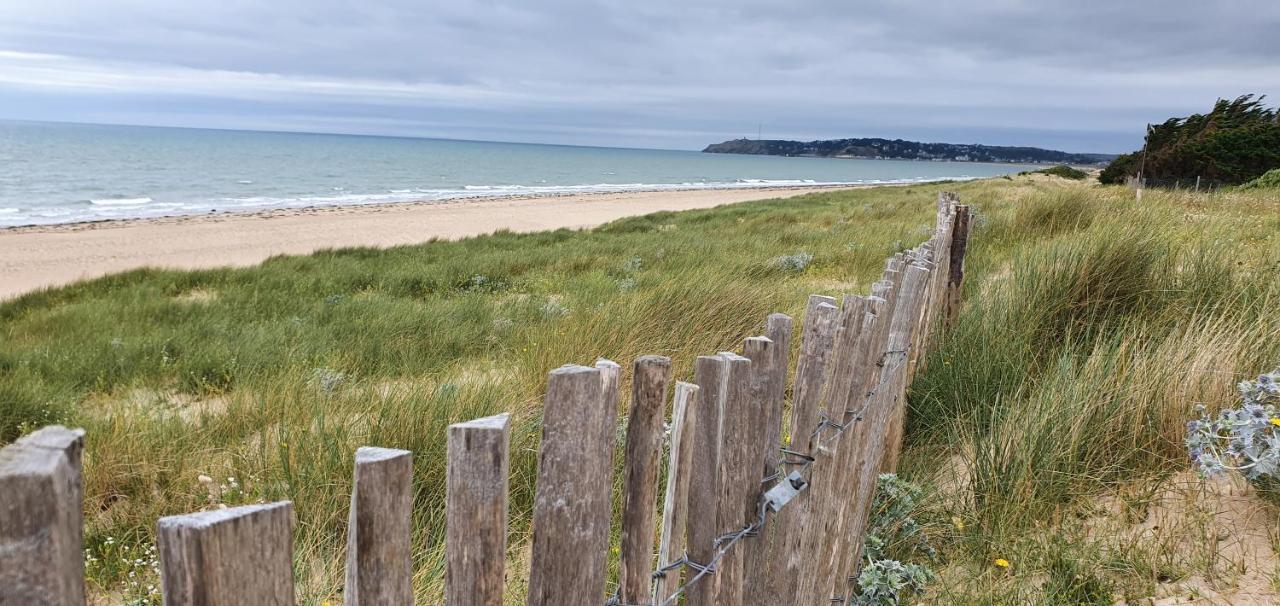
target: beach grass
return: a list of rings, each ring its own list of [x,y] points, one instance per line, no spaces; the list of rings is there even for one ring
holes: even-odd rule
[[[920,516],[939,545],[941,580],[926,598],[937,603],[1078,603],[1085,598],[1153,592],[1160,579],[1204,576],[1208,551],[1136,539],[1119,548],[1120,531],[1098,536],[1080,522],[1101,497],[1138,499],[1187,466],[1179,441],[1194,404],[1227,405],[1235,381],[1280,363],[1280,200],[1268,192],[1147,193],[1139,205],[1128,191],[1038,175],[964,183],[852,190],[620,220],[592,230],[494,235],[387,249],[347,249],[273,259],[253,268],[189,271],[139,270],[24,296],[0,305],[0,443],[52,421],[85,428],[87,572],[96,594],[116,603],[143,598],[156,579],[145,556],[156,517],[224,504],[291,498],[297,511],[296,566],[300,604],[318,604],[341,595],[343,541],[354,450],[364,444],[415,451],[415,575],[420,604],[441,602],[445,428],[450,423],[504,411],[512,413],[510,602],[521,603],[542,394],[548,370],[605,356],[628,366],[636,356],[654,353],[672,356],[676,378],[688,378],[696,355],[735,348],[775,310],[800,318],[807,294],[865,293],[888,255],[927,239],[939,189],[955,190],[977,210],[962,314],[912,385],[905,476],[928,487]],[[998,556],[1014,563],[1008,570],[989,566]]]

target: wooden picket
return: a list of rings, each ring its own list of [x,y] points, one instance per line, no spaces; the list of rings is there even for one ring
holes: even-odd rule
[[[160,518],[156,533],[160,561],[164,603],[169,606],[195,606],[233,604],[260,604],[266,606],[282,606],[295,604],[292,564],[293,507],[290,501],[251,505]]]
[[[412,453],[404,450],[370,447],[362,447],[356,451],[348,526],[344,602],[345,606],[358,606],[393,603],[407,603],[412,601],[412,556],[411,552],[412,506]]]
[[[902,453],[908,388],[940,331],[956,322],[974,213],[953,194],[939,195],[935,227],[928,241],[886,259],[884,272],[866,296],[810,296],[802,321],[793,374],[790,360],[793,319],[774,313],[764,321],[762,335],[745,339],[740,351],[697,357],[691,382],[672,382],[672,360],[646,355],[634,361],[621,468],[621,529],[616,590],[607,595],[610,535],[622,368],[611,361],[557,368],[548,375],[533,501],[527,603],[533,606],[671,606],[681,599],[686,606],[847,603],[852,600],[878,474],[896,469]],[[84,604],[80,459],[84,432],[52,425],[0,450],[0,604]],[[292,565],[293,507],[286,501],[163,517],[156,529],[165,604],[291,604],[295,602]],[[506,603],[511,418],[504,414],[453,424],[447,435],[444,597],[449,606],[496,606]],[[345,605],[413,603],[412,452],[366,446],[356,452],[347,537]],[[674,391],[668,425],[668,391]]]
[[[446,521],[446,602],[454,606],[502,606],[504,597],[508,512],[510,418],[507,413],[450,425],[447,436]]]
[[[655,506],[663,433],[666,391],[670,376],[670,359],[662,356],[645,356],[636,360],[633,381],[633,393],[628,421],[624,465],[625,476],[619,578],[621,601],[632,604],[648,603],[651,599],[651,580],[653,558]]]
[[[0,536],[0,605],[50,604],[79,606],[85,604],[83,543],[81,460],[84,431],[49,425],[0,450]]]

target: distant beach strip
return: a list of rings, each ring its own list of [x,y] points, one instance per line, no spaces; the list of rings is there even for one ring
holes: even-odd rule
[[[143,267],[201,268],[254,265],[276,255],[313,253],[318,250],[345,247],[385,247],[420,243],[435,238],[459,238],[507,230],[520,232],[591,227],[625,217],[664,211],[681,211],[770,198],[782,198],[832,189],[828,187],[779,187],[607,193],[572,193],[549,197],[491,197],[433,204],[399,203],[333,206],[299,209],[267,208],[254,213],[230,213],[59,224],[0,229],[0,300],[41,288]]]

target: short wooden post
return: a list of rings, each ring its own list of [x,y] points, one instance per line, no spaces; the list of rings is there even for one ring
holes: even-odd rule
[[[528,600],[530,606],[593,606],[603,600],[605,572],[610,526],[612,458],[616,413],[617,365],[603,360],[594,368],[575,365],[565,366],[550,372],[543,415],[543,427],[533,517],[533,535]],[[614,392],[613,397],[607,394],[610,383]]]
[[[665,489],[662,526],[657,559],[660,568],[678,559],[685,550],[690,481],[693,464],[693,442],[699,417],[699,386],[690,383],[676,382],[668,459],[667,484]],[[674,569],[659,577],[655,582],[654,604],[661,606],[672,596],[679,584],[682,569]]]
[[[711,564],[716,552],[715,542],[720,533],[717,523],[717,513],[720,496],[720,468],[722,425],[724,414],[724,395],[728,373],[728,362],[720,356],[699,356],[695,363],[695,382],[698,386],[697,420],[692,441],[692,463],[689,490],[689,508],[686,537],[689,556],[694,563],[705,566]],[[704,575],[697,581],[692,580],[696,573],[691,573],[685,583],[692,583],[685,594],[685,605],[690,606],[711,606],[717,604],[717,576]]]
[[[344,605],[354,606],[411,602],[413,597],[411,536],[412,526],[412,453],[405,450],[370,447],[361,447],[356,451],[354,477],[348,521]]]
[[[953,326],[959,312],[961,291],[964,274],[965,258],[971,226],[971,213],[969,205],[957,205],[951,235],[952,239],[948,272],[946,308],[946,323],[947,327]]]
[[[754,377],[750,359],[731,352],[723,352],[719,355],[726,360],[728,366],[723,397],[719,499],[716,525],[721,534],[735,533],[755,520],[756,500],[753,496],[758,495],[760,467],[759,444],[752,441],[753,426],[759,421],[752,416],[756,411]],[[743,602],[744,548],[734,548],[725,553],[717,566],[717,603],[721,606],[740,606]]]
[[[292,540],[293,510],[291,502],[285,501],[261,505],[251,505],[161,518],[157,525],[157,541],[159,550],[164,604],[170,606],[293,605],[295,601],[292,565]]]
[[[48,426],[24,437],[0,450],[0,606],[55,605],[81,606],[85,604],[82,504],[81,459],[84,431],[67,429],[61,426]]]
[[[508,511],[510,415],[504,413],[449,426],[447,436],[446,503],[446,545],[445,602],[451,606],[502,606],[504,593]]]
[[[671,373],[671,359],[661,356],[644,356],[637,359],[634,366],[633,385],[626,439],[619,585],[620,599],[623,604],[648,604],[651,599],[651,591],[657,482],[664,430],[663,426],[667,387]]]

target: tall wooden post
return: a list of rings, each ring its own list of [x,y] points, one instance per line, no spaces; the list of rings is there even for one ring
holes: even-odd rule
[[[755,501],[751,496],[758,493],[760,468],[759,447],[751,441],[752,425],[759,422],[752,417],[756,409],[751,360],[731,352],[721,352],[720,356],[727,362],[727,374],[723,396],[723,406],[720,463],[720,486],[716,525],[720,534],[730,534],[740,530],[754,518]],[[736,548],[728,551],[720,561],[716,575],[718,582],[717,604],[721,606],[739,606],[743,603],[744,549]]]
[[[671,360],[662,356],[645,356],[635,360],[632,396],[626,438],[619,590],[621,602],[625,604],[646,604],[652,599],[651,590],[657,482],[662,444],[667,385],[671,375]]]
[[[677,381],[672,415],[667,478],[664,500],[662,527],[657,560],[660,568],[677,560],[686,548],[686,533],[689,510],[690,478],[693,466],[693,439],[696,434],[700,411],[699,386]],[[661,606],[673,595],[680,582],[682,569],[673,569],[657,579],[655,583],[654,604]]]
[[[789,439],[781,440],[791,450],[805,454],[809,448],[809,438],[818,422],[821,397],[826,379],[827,367],[839,319],[840,311],[834,298],[811,294],[802,329],[802,337],[793,392]],[[797,496],[791,505],[776,514],[773,521],[774,529],[766,539],[770,544],[770,556],[766,567],[761,573],[763,580],[763,594],[767,596],[796,596],[798,575],[804,556],[801,551],[807,523],[810,491],[804,491]]]
[[[533,536],[528,601],[529,606],[593,606],[603,600],[606,561],[610,528],[612,457],[616,417],[617,365],[603,360],[596,368],[572,365],[562,367],[550,373],[543,416],[543,428],[533,515]]]
[[[689,513],[686,533],[689,557],[698,565],[710,565],[716,553],[715,541],[721,532],[717,524],[717,512],[720,502],[722,425],[725,410],[724,396],[728,374],[728,362],[720,356],[699,356],[695,363],[695,382],[699,388],[698,418],[692,442],[692,457],[693,463],[689,491]],[[685,603],[689,606],[711,606],[716,604],[718,575],[704,575],[690,586],[685,595]],[[697,573],[691,573],[690,582]]]

